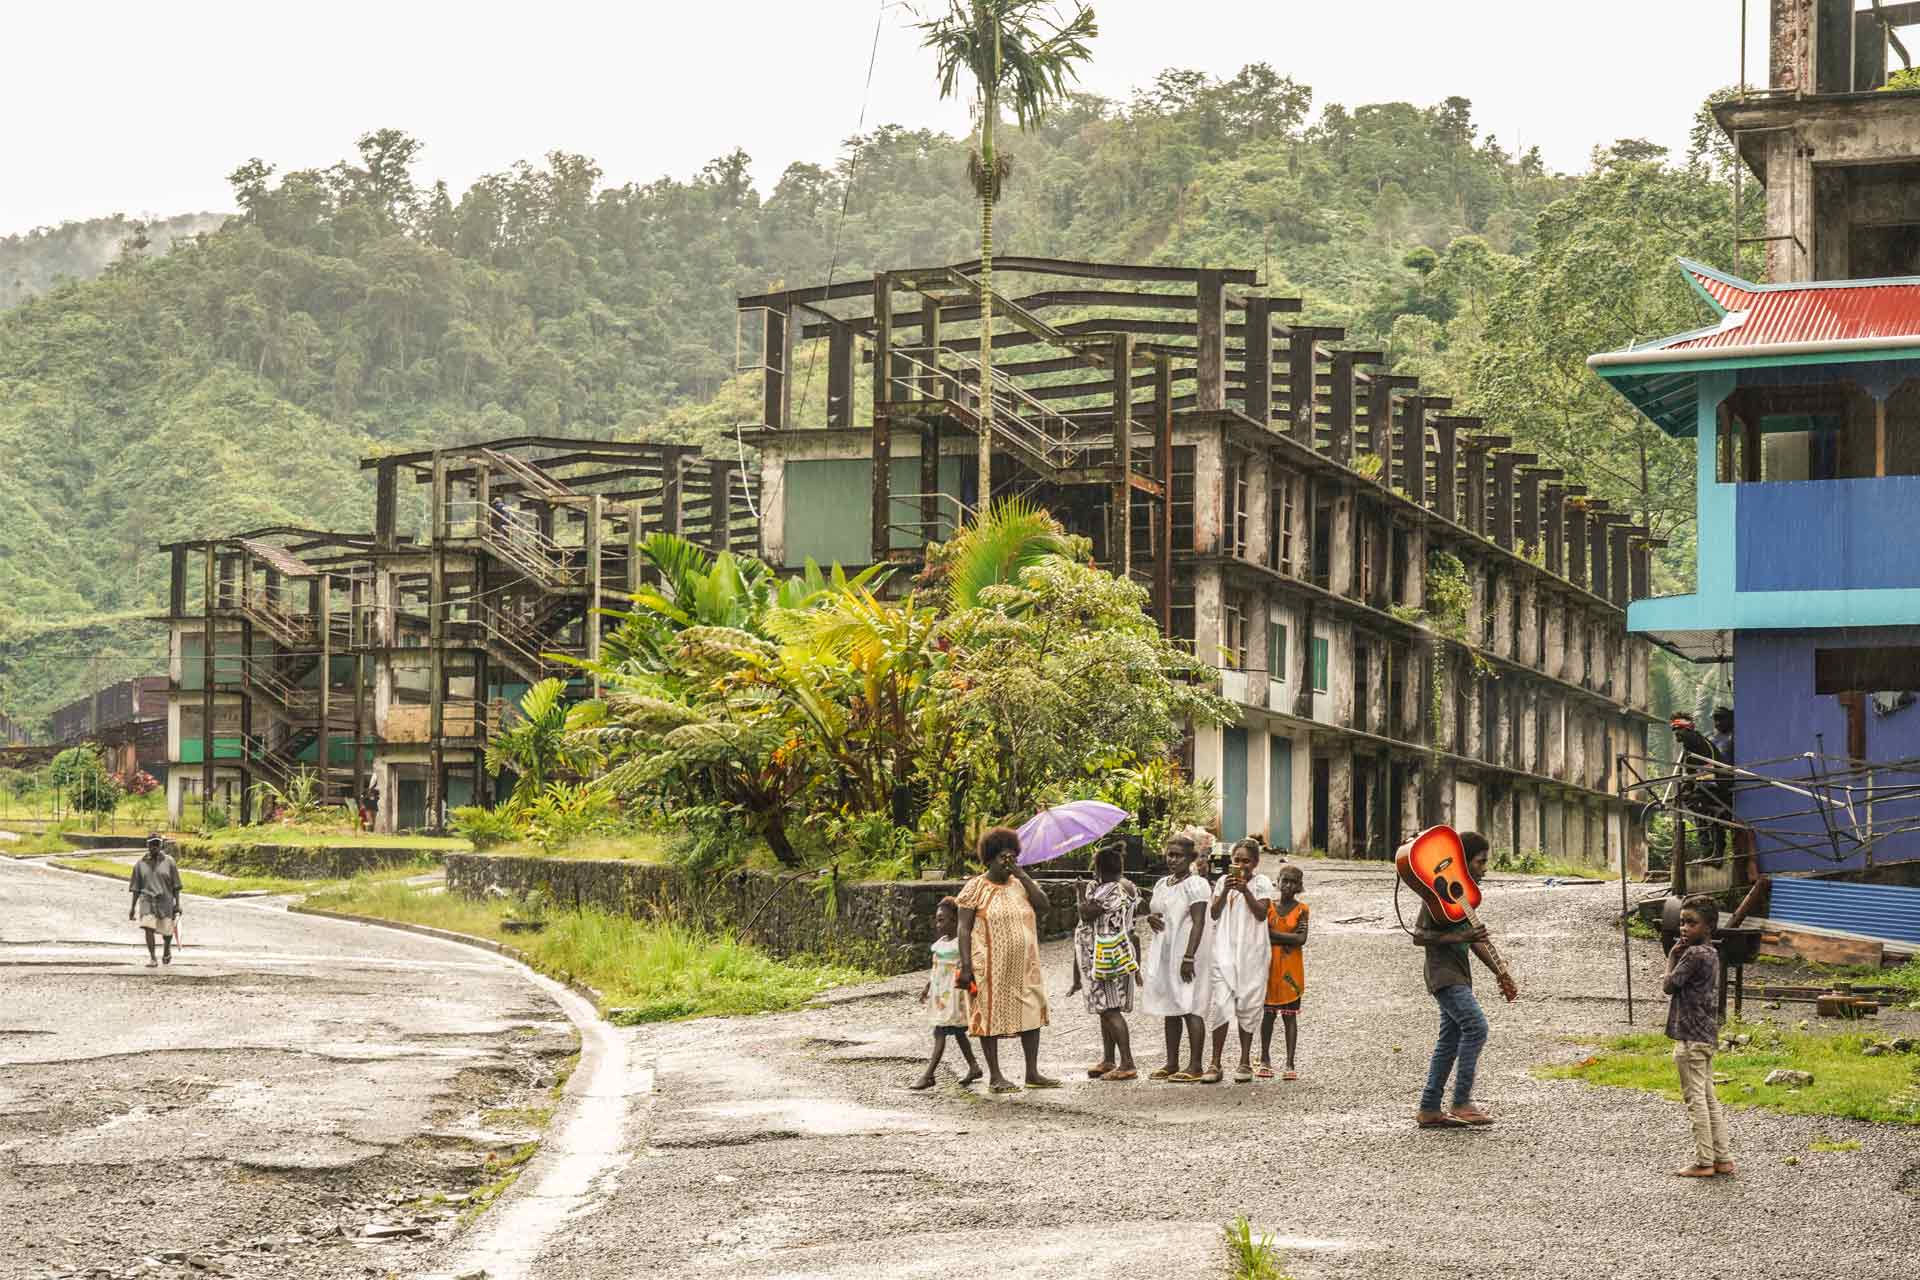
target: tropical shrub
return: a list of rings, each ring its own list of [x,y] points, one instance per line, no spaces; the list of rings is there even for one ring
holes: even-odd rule
[[[483,851],[511,843],[521,838],[523,833],[513,814],[503,806],[494,810],[479,806],[454,807],[450,815],[454,830],[473,845],[475,849]]]

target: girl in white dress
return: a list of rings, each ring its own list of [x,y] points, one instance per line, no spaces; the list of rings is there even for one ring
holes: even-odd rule
[[[1263,1015],[1271,955],[1266,914],[1276,891],[1271,879],[1257,873],[1262,849],[1257,841],[1245,838],[1234,845],[1230,870],[1216,886],[1209,912],[1212,922],[1212,982],[1207,1017],[1213,1044],[1211,1065],[1201,1078],[1203,1083],[1218,1083],[1222,1078],[1222,1059],[1228,1026],[1239,1027],[1241,1052],[1235,1082],[1252,1081],[1252,1039]]]
[[[920,998],[921,1003],[928,1005],[933,1031],[932,1052],[924,1073],[911,1087],[916,1090],[930,1088],[936,1081],[936,1072],[949,1037],[955,1040],[969,1070],[960,1083],[971,1084],[982,1076],[967,1036],[969,1017],[968,992],[959,985],[958,900],[948,895],[936,907],[936,939],[931,945],[932,965],[929,978]]]
[[[1194,871],[1196,852],[1194,841],[1185,835],[1174,835],[1164,845],[1167,874],[1157,882],[1151,894],[1147,922],[1152,933],[1144,965],[1146,983],[1140,998],[1143,1012],[1165,1019],[1166,1065],[1152,1073],[1149,1079],[1183,1083],[1196,1082],[1201,1076],[1205,1014],[1210,1000],[1211,957],[1203,951],[1211,892],[1208,882]],[[1189,1040],[1189,1066],[1180,1070],[1180,1043],[1183,1030]]]

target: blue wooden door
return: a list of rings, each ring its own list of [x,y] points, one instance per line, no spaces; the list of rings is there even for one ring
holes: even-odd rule
[[[1291,743],[1289,739],[1275,735],[1270,738],[1269,810],[1268,843],[1272,847],[1284,850],[1291,850],[1291,792],[1292,778]]]
[[[1242,838],[1247,834],[1248,734],[1243,727],[1230,727],[1223,731],[1224,741],[1222,791],[1222,838],[1229,843]]]

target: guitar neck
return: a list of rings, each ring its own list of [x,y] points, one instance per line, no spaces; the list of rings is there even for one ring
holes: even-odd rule
[[[1487,955],[1493,962],[1492,966],[1496,974],[1506,976],[1508,972],[1504,961],[1489,935],[1484,944]],[[1464,897],[1457,904],[1462,910],[1469,924],[1476,929],[1484,928],[1474,908]]]

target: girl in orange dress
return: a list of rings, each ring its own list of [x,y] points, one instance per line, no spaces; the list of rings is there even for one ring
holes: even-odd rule
[[[1304,990],[1304,969],[1303,950],[1308,938],[1309,907],[1298,897],[1303,888],[1304,875],[1297,866],[1286,865],[1278,876],[1279,898],[1269,905],[1267,923],[1272,951],[1262,1027],[1261,1066],[1255,1074],[1260,1078],[1272,1079],[1271,1042],[1276,1015],[1285,1022],[1286,1067],[1282,1079],[1296,1081],[1295,1056],[1297,1037],[1297,1018]]]

